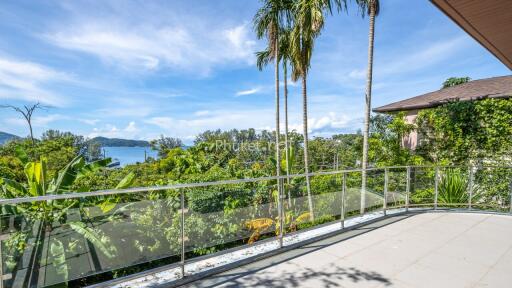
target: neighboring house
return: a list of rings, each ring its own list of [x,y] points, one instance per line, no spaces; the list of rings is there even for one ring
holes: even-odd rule
[[[488,98],[512,98],[512,75],[476,80],[455,86],[441,89],[437,91],[428,93],[418,96],[389,104],[384,106],[373,109],[374,112],[383,113],[387,113],[406,112],[405,120],[409,123],[415,123],[419,111],[423,109],[433,108],[451,101],[473,101]],[[418,142],[418,133],[415,131],[403,138],[403,146],[414,150]]]
[[[467,33],[483,46],[507,67],[512,70],[512,0],[429,0]],[[407,113],[406,122],[414,123],[419,110],[435,107],[452,100],[471,101],[486,98],[507,98],[512,97],[512,75],[478,80],[456,86],[429,93],[373,109],[374,112],[389,113],[403,111]],[[418,133],[414,132],[403,138],[403,146],[415,149],[418,142]]]

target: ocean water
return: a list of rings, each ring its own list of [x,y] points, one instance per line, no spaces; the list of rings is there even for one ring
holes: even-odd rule
[[[146,152],[147,157],[157,158],[157,151],[153,150],[149,147],[103,147],[102,150],[105,154],[106,157],[110,157],[114,161],[118,160],[121,166],[125,166],[130,164],[134,164],[138,162],[144,162],[145,152]]]

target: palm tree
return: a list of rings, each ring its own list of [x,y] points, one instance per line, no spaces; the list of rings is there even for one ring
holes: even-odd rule
[[[289,20],[289,0],[265,0],[262,6],[257,12],[253,20],[254,28],[258,39],[267,38],[268,42],[268,49],[267,59],[274,59],[275,65],[275,100],[276,110],[275,114],[276,128],[275,138],[276,152],[276,176],[280,176],[280,116],[279,78],[279,49],[279,31],[285,21]],[[281,189],[278,183],[278,194],[281,195]]]
[[[291,31],[290,27],[281,27],[279,33],[279,61],[283,60],[282,61],[283,74],[284,82],[284,103],[285,125],[285,170],[287,177],[287,184],[289,184],[290,166],[290,149],[289,145],[288,114],[288,84],[287,80],[288,74],[288,64],[291,60],[290,51],[290,35]],[[264,51],[256,52],[257,60],[256,65],[260,71],[273,60],[274,60],[274,56],[268,46]],[[288,196],[290,202],[291,197],[290,192]]]
[[[363,150],[362,165],[361,206],[360,211],[362,215],[365,210],[366,201],[365,200],[366,185],[368,158],[368,147],[371,101],[372,84],[373,64],[374,37],[375,23],[375,17],[379,14],[380,8],[379,0],[356,0],[363,17],[368,14],[370,18],[369,23],[369,35],[368,58],[367,83],[366,84],[366,93],[365,97],[366,101],[365,115],[363,135]]]
[[[314,43],[315,39],[319,36],[324,25],[325,13],[332,14],[332,7],[336,6],[339,12],[346,4],[346,0],[299,0],[294,2],[293,15],[294,26],[291,35],[291,42],[290,52],[292,60],[292,80],[295,81],[301,78],[302,82],[303,114],[304,157],[304,166],[306,177],[306,185],[308,200],[308,206],[311,220],[314,220],[313,204],[311,194],[309,174],[308,134],[308,119],[307,96],[307,76],[309,71]]]

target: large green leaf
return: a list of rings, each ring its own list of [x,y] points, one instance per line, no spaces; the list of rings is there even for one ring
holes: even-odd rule
[[[55,268],[57,274],[63,277],[64,281],[66,281],[67,283],[69,273],[68,268],[68,266],[66,262],[66,258],[65,251],[63,243],[59,240],[55,238],[54,237],[51,241],[50,248],[50,256],[51,256],[50,260],[52,264]]]
[[[28,184],[28,189],[31,196],[40,196],[46,194],[46,161],[43,157],[39,162],[30,162],[25,165],[25,173],[27,178]]]
[[[25,187],[21,184],[15,181],[3,178],[0,178],[0,184],[4,193],[8,194],[6,195],[2,195],[6,198],[12,198],[23,197],[27,196],[27,191]]]
[[[99,160],[98,160],[84,165],[78,172],[78,178],[82,177],[88,174],[93,173],[100,169],[105,167],[112,162],[111,158],[107,158]]]
[[[99,205],[99,206],[103,213],[106,213],[114,209],[119,201],[119,197],[115,197],[114,199],[110,198]],[[133,183],[135,179],[135,175],[132,171],[122,179],[115,188],[116,189],[125,189],[131,186]]]
[[[116,189],[125,189],[131,186],[133,183],[135,179],[135,174],[132,172],[131,172],[123,178],[118,184],[115,188]]]
[[[79,222],[71,222],[67,224],[69,224],[72,229],[78,233],[91,242],[91,244],[109,258],[113,258],[117,253],[115,246],[110,245],[110,240],[107,236],[103,235],[98,231],[86,226],[86,224]]]
[[[65,192],[69,192],[71,186],[77,178],[78,174],[85,165],[85,161],[82,156],[78,156],[69,163],[60,171],[58,173],[57,177],[51,181],[50,186],[48,190],[48,194],[60,194]]]
[[[16,157],[24,164],[28,163],[29,161],[29,157],[25,149],[20,146],[17,146],[15,150]]]
[[[99,207],[104,214],[107,213],[116,207],[117,204],[118,203],[107,200],[103,202],[99,205]]]

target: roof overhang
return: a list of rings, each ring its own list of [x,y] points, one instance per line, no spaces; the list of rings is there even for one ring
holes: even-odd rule
[[[493,54],[510,69],[512,70],[512,0],[431,0],[435,5],[470,35]]]

